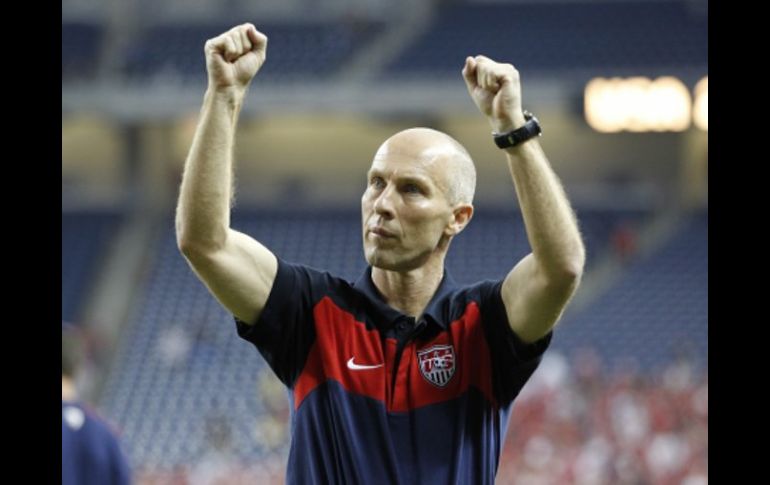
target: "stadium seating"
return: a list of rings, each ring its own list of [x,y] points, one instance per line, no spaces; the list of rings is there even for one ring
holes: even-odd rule
[[[75,324],[80,323],[78,318],[85,298],[107,247],[120,222],[121,218],[119,213],[106,211],[98,212],[84,212],[62,213],[62,320]]]
[[[334,72],[357,50],[365,46],[382,28],[380,24],[357,23],[319,23],[297,24],[268,23],[259,25],[259,29],[270,37],[270,52],[269,61],[261,72],[259,79],[270,79],[301,78],[304,74],[323,78]],[[144,80],[159,76],[172,76],[183,82],[202,82],[205,78],[205,60],[203,54],[203,45],[207,39],[216,36],[232,27],[230,23],[210,23],[206,24],[159,25],[148,27],[142,34],[135,37],[126,54],[125,74],[132,80]]]
[[[618,69],[635,69],[667,67],[707,66],[707,14],[690,10],[686,2],[623,1],[619,2],[547,2],[484,4],[453,3],[439,9],[430,27],[389,66],[387,71],[390,76],[432,75],[457,72],[467,55],[483,54],[494,59],[507,59],[524,72],[591,68],[594,75]]]
[[[607,367],[632,366],[644,371],[659,370],[676,358],[686,358],[693,361],[703,369],[707,365],[708,347],[708,219],[706,214],[696,214],[683,221],[674,237],[653,253],[629,263],[620,280],[615,283],[584,311],[576,315],[570,315],[558,329],[558,336],[554,341],[555,347],[570,353],[582,348],[594,348]]]
[[[96,73],[97,64],[104,35],[104,27],[101,23],[81,21],[83,22],[62,22],[62,81],[75,81],[93,78]]]
[[[455,74],[467,54],[482,53],[496,59],[509,59],[525,72],[548,72],[590,69],[593,75],[611,75],[619,72],[660,72],[671,74],[686,68],[706,68],[708,53],[707,9],[694,8],[698,3],[679,1],[625,1],[621,2],[474,3],[452,2],[438,7],[427,29],[408,45],[385,68],[386,77],[418,77]],[[359,18],[342,21],[311,21],[291,22],[268,20],[258,27],[271,38],[271,56],[258,80],[301,79],[309,74],[320,80],[339,71],[354,54],[377,40],[392,24]],[[123,75],[130,80],[174,79],[182,83],[200,83],[206,71],[201,47],[206,40],[232,27],[234,21],[215,16],[204,22],[144,22],[131,36],[126,47],[114,54],[120,56]],[[93,77],[107,24],[85,21],[62,23],[62,78],[67,81]]]

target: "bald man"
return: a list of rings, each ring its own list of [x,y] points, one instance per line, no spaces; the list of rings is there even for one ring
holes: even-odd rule
[[[242,24],[205,43],[209,86],[182,180],[176,222],[178,245],[191,267],[222,305],[234,315],[239,336],[252,342],[290,392],[292,433],[286,483],[368,483],[461,484],[494,482],[513,401],[538,365],[551,340],[552,330],[579,283],[586,254],[571,207],[538,142],[539,126],[535,118],[522,110],[518,72],[509,64],[501,64],[482,56],[468,57],[462,71],[470,96],[495,130],[494,142],[503,149],[515,185],[532,250],[503,279],[458,287],[443,266],[451,240],[471,222],[476,174],[470,154],[447,134],[423,127],[399,132],[384,142],[374,156],[361,202],[364,255],[370,266],[358,280],[351,283],[324,272],[284,261],[251,237],[230,228],[230,203],[232,196],[232,160],[235,126],[249,83],[266,59],[267,37],[250,24]]]

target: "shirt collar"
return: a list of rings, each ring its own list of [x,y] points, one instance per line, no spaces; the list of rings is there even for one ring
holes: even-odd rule
[[[404,314],[387,304],[380,292],[374,284],[371,275],[373,268],[369,265],[363,273],[355,283],[354,286],[365,295],[370,303],[377,312],[377,319],[380,323],[384,324],[385,328],[390,328],[396,321],[405,317]],[[443,329],[447,329],[447,324],[442,303],[444,302],[446,296],[451,293],[456,286],[455,281],[444,267],[444,273],[440,284],[422,314],[427,320],[432,321]]]

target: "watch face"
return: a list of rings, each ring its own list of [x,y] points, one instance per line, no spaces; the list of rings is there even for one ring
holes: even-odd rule
[[[531,121],[533,133],[537,135],[541,135],[542,131],[537,118],[533,116]]]

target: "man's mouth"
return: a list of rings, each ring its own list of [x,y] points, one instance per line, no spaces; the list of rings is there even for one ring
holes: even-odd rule
[[[379,227],[372,227],[374,228],[370,228],[369,232],[376,235],[380,237],[389,238],[396,236],[392,232],[388,231],[383,228]]]

